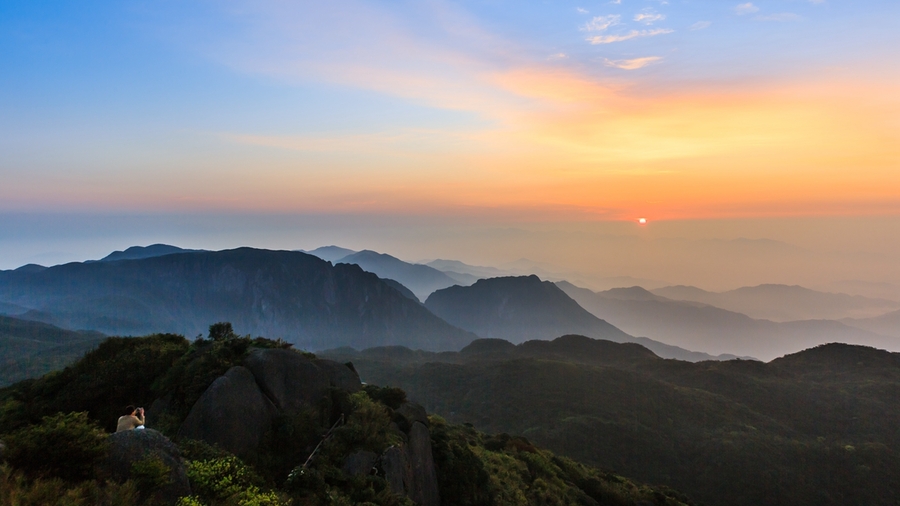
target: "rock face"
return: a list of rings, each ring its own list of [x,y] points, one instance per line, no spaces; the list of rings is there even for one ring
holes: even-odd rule
[[[177,446],[160,433],[152,429],[135,430],[119,432],[109,436],[109,448],[107,456],[101,465],[108,475],[116,481],[123,482],[133,477],[133,467],[135,463],[148,459],[157,459],[170,469],[168,483],[154,490],[152,499],[158,504],[174,504],[180,496],[190,495],[191,491],[184,464]]]
[[[201,440],[229,451],[242,458],[253,460],[265,434],[271,428],[275,415],[283,413],[295,413],[316,405],[328,393],[330,386],[353,392],[360,391],[361,385],[358,374],[348,366],[333,361],[308,358],[297,352],[285,349],[253,349],[242,366],[234,366],[211,384],[194,405],[178,432],[178,436]]]
[[[440,502],[436,473],[432,453],[430,436],[427,428],[421,422],[414,422],[409,432],[409,441],[406,449],[412,478],[411,482],[406,489],[410,499],[420,506],[439,506]]]
[[[313,405],[324,396],[330,385],[329,377],[311,360],[294,351],[285,349],[253,349],[244,362],[263,392],[278,409],[287,412],[296,412]]]
[[[422,406],[414,402],[404,402],[399,408],[394,411],[393,420],[397,424],[399,429],[408,434],[414,422],[418,422],[427,427],[428,423],[427,413]]]
[[[325,359],[316,359],[312,361],[324,372],[328,378],[330,386],[342,389],[350,393],[354,393],[361,390],[361,382],[357,371],[349,365]]]
[[[178,432],[178,437],[202,440],[210,444],[217,445],[244,459],[254,459],[264,434],[270,428],[276,412],[275,406],[261,392],[253,375],[247,367],[235,366],[228,370],[226,374],[216,379],[201,396],[192,408]]]
[[[416,403],[408,402],[400,406],[394,413],[393,419],[398,426],[407,435],[407,442],[399,446],[394,446],[385,451],[381,458],[382,465],[389,487],[396,493],[405,495],[419,506],[440,506],[440,500],[435,467],[432,452],[430,435],[427,427],[428,421],[424,408]]]
[[[360,390],[361,384],[358,374],[347,366],[330,360],[310,359],[292,350],[280,349],[254,349],[244,363],[252,373],[263,392],[274,404],[279,409],[285,412],[297,412],[310,406],[314,406],[327,392],[330,386],[337,387],[352,393]]]

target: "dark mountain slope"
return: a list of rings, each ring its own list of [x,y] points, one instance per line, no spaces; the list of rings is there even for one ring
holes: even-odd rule
[[[585,310],[553,283],[541,281],[537,276],[526,276],[483,279],[468,287],[456,286],[434,292],[425,302],[425,306],[435,314],[456,326],[473,332],[481,337],[505,339],[515,343],[538,339],[550,339],[567,334],[576,334],[619,342],[638,342],[660,356],[690,360],[707,360],[717,358],[707,354],[694,352],[643,338],[635,338]]]
[[[231,320],[238,332],[279,337],[308,348],[316,349],[344,345],[363,347],[387,344],[399,344],[426,349],[459,349],[475,337],[446,323],[375,276],[354,265],[332,265],[316,257],[297,252],[242,248],[228,251],[182,253],[137,260],[66,264],[35,273],[0,272],[0,300],[41,311],[66,327],[98,330],[109,334],[140,334],[163,331],[195,335],[203,333],[211,322]]]
[[[597,292],[578,287],[566,282],[558,282],[558,286],[588,311],[633,335],[640,335],[682,347],[714,354],[729,353],[734,355],[755,357],[766,360],[824,343],[838,341],[894,349],[900,348],[900,341],[833,321],[812,320],[781,323],[751,318],[743,314],[696,302],[673,300],[648,292],[638,287]]]
[[[753,318],[784,322],[788,321],[814,319],[830,319],[834,320],[850,317],[871,317],[900,308],[900,303],[885,299],[879,299],[836,293],[819,292],[802,287],[774,284],[765,284],[752,287],[746,287],[719,293],[709,292],[693,287],[677,286],[654,289],[651,293],[672,299],[698,302],[745,314]]]
[[[336,359],[351,360],[365,381],[404,388],[410,397],[453,422],[470,422],[481,430],[518,433],[559,453],[602,467],[622,470],[629,476],[674,487],[709,505],[793,504],[798,505],[894,504],[900,496],[900,373],[900,355],[865,347],[836,344],[825,345],[767,363],[741,360],[692,363],[660,359],[626,347],[634,345],[596,342],[573,336],[532,347],[527,358],[520,352],[526,345],[515,346],[496,340],[478,340],[459,353],[434,354],[427,358],[411,354],[362,352],[331,356]]]
[[[177,253],[195,252],[199,250],[186,249],[170,245],[162,244],[154,244],[146,247],[136,246],[130,247],[123,251],[115,251],[98,261],[107,261],[128,260],[141,259]]]
[[[515,343],[536,339],[547,339],[563,334],[580,334],[622,342],[630,337],[622,331],[590,314],[553,284],[549,282],[542,282],[536,275],[518,277],[506,277],[483,279],[468,287],[456,286],[437,291],[429,296],[425,304],[433,313],[460,327],[471,331],[482,337],[505,339]]]
[[[46,373],[63,367],[76,360],[106,337],[98,332],[75,332],[39,322],[0,316],[0,387],[28,378],[38,377]]]
[[[368,272],[372,272],[383,278],[389,278],[399,282],[408,288],[422,301],[430,295],[433,291],[455,285],[457,281],[440,271],[426,265],[405,262],[390,255],[378,253],[370,250],[364,250],[342,258],[338,262],[358,265]]]

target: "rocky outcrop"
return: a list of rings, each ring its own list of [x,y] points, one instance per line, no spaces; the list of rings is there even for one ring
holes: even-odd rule
[[[260,390],[254,376],[247,367],[235,366],[213,382],[193,406],[178,432],[178,437],[202,440],[213,445],[217,445],[244,459],[253,460],[265,433],[270,428],[277,409]]]
[[[397,424],[399,429],[408,434],[414,422],[418,422],[427,427],[429,422],[424,407],[414,402],[404,402],[393,413],[392,421]]]
[[[327,394],[329,387],[337,387],[352,393],[360,390],[361,384],[358,374],[348,366],[334,361],[308,358],[294,351],[286,349],[253,349],[245,361],[245,365],[252,373],[261,389],[279,410],[290,413],[297,412],[314,405]]]
[[[408,497],[419,506],[439,506],[440,502],[436,472],[432,453],[430,436],[427,428],[421,422],[414,422],[408,434],[409,440],[406,448],[412,479],[407,488]]]
[[[410,469],[405,449],[397,446],[392,446],[384,452],[381,458],[381,463],[387,483],[392,492],[399,495],[406,495],[406,484],[411,482]]]
[[[191,491],[184,463],[177,446],[162,434],[152,429],[140,429],[114,433],[109,436],[109,446],[107,456],[101,465],[106,474],[115,481],[123,482],[135,478],[135,471],[140,469],[140,464],[155,460],[155,465],[163,464],[170,470],[166,481],[153,490],[152,500],[154,504],[174,504],[179,497],[190,495]]]
[[[382,468],[389,486],[393,492],[405,495],[419,506],[440,506],[440,501],[436,471],[432,452],[430,435],[427,427],[428,421],[424,408],[416,403],[406,402],[394,411],[393,420],[406,436],[406,442],[401,445],[388,448],[381,457]]]
[[[330,386],[344,390],[350,393],[358,392],[362,387],[360,379],[357,372],[350,363],[344,364],[335,361],[323,359],[316,359],[312,361],[325,373],[328,378]]]

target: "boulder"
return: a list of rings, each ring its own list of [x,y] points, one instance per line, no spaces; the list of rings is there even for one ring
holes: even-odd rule
[[[271,427],[276,410],[270,401],[261,392],[252,373],[246,367],[234,366],[212,383],[193,406],[178,432],[178,437],[201,440],[213,445],[217,445],[243,459],[254,460],[263,436]]]
[[[370,473],[373,468],[378,457],[374,452],[364,451],[359,451],[348,456],[345,460],[342,469],[348,475],[353,476],[366,475]]]
[[[436,472],[432,452],[430,435],[426,426],[419,422],[413,422],[408,434],[410,438],[406,448],[412,480],[407,486],[407,496],[419,506],[440,506],[440,500]]]
[[[114,433],[109,436],[109,444],[107,456],[101,463],[101,468],[113,479],[120,482],[135,478],[134,473],[136,463],[150,459],[156,459],[170,470],[165,484],[152,491],[152,501],[156,504],[174,504],[179,497],[190,495],[191,491],[184,463],[177,446],[162,434],[152,429],[139,429]]]
[[[407,494],[406,485],[412,481],[409,465],[406,452],[403,448],[396,446],[392,446],[383,453],[381,460],[381,465],[385,475],[385,479],[391,491],[396,494],[405,496]]]
[[[408,433],[411,428],[413,423],[417,422],[421,423],[427,427],[429,423],[427,417],[427,413],[423,407],[417,403],[413,402],[404,402],[394,411],[392,419],[403,432]]]
[[[350,393],[354,393],[360,391],[362,387],[358,373],[351,365],[325,359],[317,359],[313,362],[325,371],[331,386],[342,389]]]
[[[330,383],[328,375],[310,359],[294,351],[286,349],[253,349],[243,363],[253,374],[263,393],[282,411],[295,413],[315,404],[327,393]]]

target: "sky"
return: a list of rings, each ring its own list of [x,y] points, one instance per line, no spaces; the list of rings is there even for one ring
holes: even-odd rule
[[[597,287],[605,277],[621,276],[722,289],[773,281],[826,287],[841,282],[900,283],[900,155],[900,3],[894,1],[778,0],[743,2],[696,0],[619,0],[599,2],[426,1],[102,1],[58,2],[7,0],[0,5],[0,268],[95,258],[131,245],[168,242],[187,247],[223,248],[245,245],[294,249],[333,244],[386,251],[411,261],[451,257],[478,264],[511,262],[522,257],[582,276]]]

